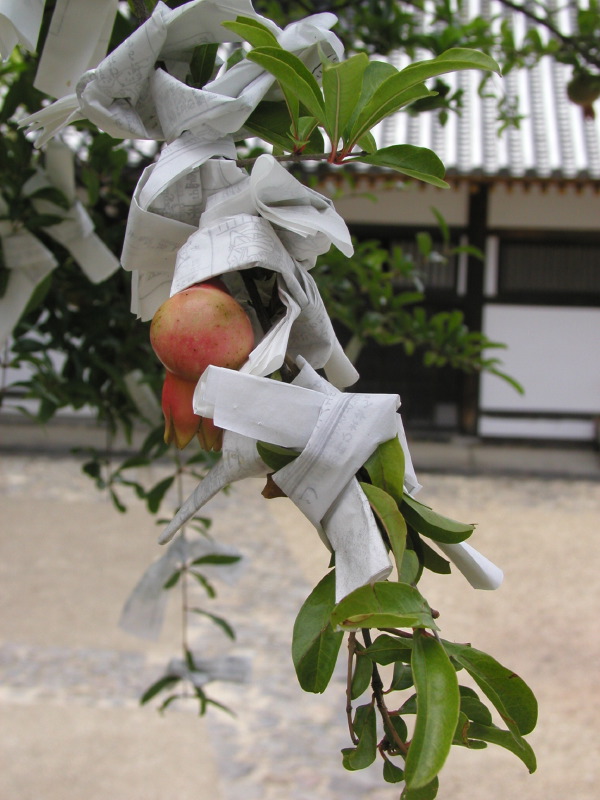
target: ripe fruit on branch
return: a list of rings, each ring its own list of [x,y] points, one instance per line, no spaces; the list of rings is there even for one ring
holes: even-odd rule
[[[202,448],[206,450],[221,450],[222,432],[210,419],[200,417],[193,412],[193,394],[197,381],[210,364],[237,370],[246,360],[254,345],[254,337],[250,321],[243,308],[228,293],[224,284],[218,279],[194,285],[174,295],[161,305],[155,314],[150,327],[150,338],[153,349],[167,370],[162,393],[162,407],[165,420],[165,443],[173,442],[182,450],[196,434]]]
[[[170,297],[155,313],[150,328],[150,340],[155,353],[166,368],[179,377],[196,382],[208,366],[213,365],[234,369],[238,369],[246,360],[254,345],[254,338],[250,320],[242,307],[227,291],[223,283],[217,280],[196,284]]]

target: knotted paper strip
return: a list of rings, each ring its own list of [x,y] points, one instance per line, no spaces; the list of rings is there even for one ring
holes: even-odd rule
[[[197,0],[172,10],[159,1],[151,17],[94,69],[83,74],[74,92],[22,121],[39,132],[36,143],[40,147],[65,125],[85,117],[114,138],[134,138],[173,141],[185,131],[190,131],[206,142],[238,133],[251,113],[273,88],[275,78],[253,62],[243,60],[199,90],[185,84],[185,79],[194,47],[207,43],[240,42],[239,38],[222,26],[222,22],[235,20],[238,15],[252,17],[268,27],[286,49],[299,57],[311,71],[319,68],[321,52],[333,60],[339,60],[343,51],[341,43],[330,29],[337,19],[331,14],[318,14],[280,29],[271,21],[256,14],[249,0]],[[156,67],[156,62],[164,62],[166,69]],[[280,97],[276,89],[273,97]]]
[[[233,556],[241,556],[239,552],[232,548],[204,538],[189,541],[181,537],[172,543],[163,556],[151,564],[143,574],[126,601],[119,622],[120,627],[129,633],[145,639],[156,640],[162,630],[168,594],[164,589],[165,584],[179,566],[185,562],[210,554]],[[221,578],[225,583],[233,584],[243,568],[242,561],[227,565],[202,564],[202,570],[209,578]]]

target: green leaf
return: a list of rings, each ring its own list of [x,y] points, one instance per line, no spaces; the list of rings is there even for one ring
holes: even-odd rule
[[[403,77],[406,86],[410,86],[430,78],[456,71],[471,69],[476,69],[495,72],[500,75],[500,67],[494,59],[479,51],[466,48],[452,48],[433,59],[420,62],[409,65],[398,73]]]
[[[257,441],[256,447],[260,457],[268,467],[276,472],[284,467],[298,457],[299,453],[292,449],[260,441]]]
[[[346,629],[396,627],[436,628],[427,603],[417,590],[410,585],[388,582],[377,582],[357,589],[340,601],[332,611],[331,620],[333,626]]]
[[[400,582],[410,584],[416,584],[420,576],[422,569],[417,553],[413,550],[407,548],[405,551],[400,572],[398,577]],[[423,544],[421,540],[419,540],[421,545]]]
[[[214,72],[218,48],[220,46],[216,43],[206,43],[196,47],[193,52],[189,67],[193,85],[197,88],[202,88],[211,78]]]
[[[290,135],[290,127],[291,119],[289,110],[285,102],[270,102],[264,101],[258,105],[254,112],[250,115],[244,124],[244,129],[273,145],[279,146],[284,150],[292,151],[295,145]]]
[[[210,613],[198,608],[194,608],[190,610],[197,614],[205,616],[212,620],[217,626],[219,626],[230,639],[235,640],[236,636],[235,632],[231,625],[223,618]]]
[[[437,574],[451,574],[451,563],[440,555],[425,542],[421,540],[421,553],[424,567]]]
[[[408,524],[421,534],[434,540],[446,543],[457,543],[469,538],[476,525],[459,522],[443,516],[434,511],[429,507],[420,503],[405,493],[401,507],[401,511]]]
[[[375,663],[382,665],[386,665],[400,661],[403,662],[411,662],[412,642],[410,639],[403,639],[386,634],[382,634],[375,639],[371,645],[361,652]]]
[[[537,702],[532,691],[519,676],[499,663],[491,656],[467,645],[445,642],[444,646],[451,657],[470,674],[495,707],[511,732],[518,738],[532,731],[537,723]]]
[[[405,764],[405,778],[408,789],[424,788],[436,777],[443,765],[451,747],[458,719],[460,699],[456,673],[441,643],[434,638],[426,636],[421,631],[414,631],[412,667],[417,693],[417,713],[414,731]]]
[[[431,92],[425,85],[418,82],[413,85],[406,86],[407,81],[402,80],[402,73],[396,73],[382,83],[369,100],[356,118],[345,142],[346,149],[350,148],[363,136],[381,121],[405,106],[419,99],[435,96],[436,92]]]
[[[530,745],[520,736],[516,736],[509,731],[501,729],[494,725],[487,726],[472,721],[468,726],[467,733],[470,738],[498,745],[510,751],[518,757],[525,765],[531,773],[535,772],[537,765],[535,754]]]
[[[176,676],[167,675],[162,677],[154,683],[144,692],[140,698],[140,704],[143,705],[148,702],[163,690],[174,685],[180,681],[180,678]]]
[[[359,139],[357,143],[360,148],[367,153],[372,153],[376,152],[377,148],[377,144],[375,139],[373,135],[368,131],[364,136]]]
[[[386,492],[393,497],[398,504],[402,503],[404,491],[403,487],[405,462],[403,450],[398,438],[394,438],[380,444],[366,462],[364,466],[368,473],[372,484]]]
[[[393,676],[390,685],[389,691],[402,691],[411,687],[414,683],[411,666],[397,660],[394,666]]]
[[[173,475],[164,479],[155,485],[148,493],[146,497],[146,501],[148,508],[151,513],[156,513],[158,510],[163,499],[175,480],[175,476]]]
[[[255,19],[239,15],[235,21],[226,21],[222,23],[224,27],[231,31],[254,47],[271,47],[280,48],[277,38],[270,29]]]
[[[332,150],[336,151],[344,130],[353,112],[362,89],[363,76],[369,62],[367,54],[361,53],[337,64],[325,63],[322,80],[327,124],[326,129],[332,144]]]
[[[439,787],[439,782],[437,776],[428,784],[426,786],[413,789],[409,789],[407,785],[401,795],[400,800],[433,800],[437,795]]]
[[[182,574],[182,570],[178,569],[171,575],[163,585],[163,589],[167,590],[173,588],[178,582]]]
[[[354,670],[351,683],[351,699],[354,700],[361,696],[367,689],[370,685],[372,674],[373,663],[370,659],[363,655],[365,649],[359,649],[356,654]]]
[[[356,748],[350,748],[342,750],[343,756],[343,766],[347,769],[352,771],[366,768],[372,764],[376,757],[377,747],[376,715],[373,703],[357,708],[354,724],[355,731],[359,737],[359,742]]]
[[[307,692],[322,693],[326,689],[334,669],[343,637],[343,632],[335,632],[330,622],[330,616],[335,604],[335,571],[331,570],[320,582],[311,593],[301,608],[295,621],[292,640],[292,658],[300,686]]]
[[[470,687],[460,686],[459,688],[461,696],[461,710],[467,717],[471,721],[477,722],[484,725],[492,725],[492,716],[490,710],[481,701],[476,694]]]
[[[344,142],[348,142],[350,133],[359,114],[381,84],[390,77],[398,73],[397,68],[388,62],[383,62],[371,59],[363,75],[362,90],[354,109],[353,113],[347,124],[346,128],[343,133],[343,138]]]
[[[29,200],[44,200],[52,203],[66,210],[70,209],[71,203],[64,193],[55,187],[47,186],[39,189],[29,195]]]
[[[400,572],[406,545],[407,526],[395,500],[386,491],[368,483],[360,482],[361,487],[378,519],[385,530],[393,553],[398,572]]]
[[[401,782],[404,778],[404,771],[388,759],[386,758],[383,767],[383,777],[386,782],[393,783]]]
[[[190,570],[189,574],[193,576],[197,581],[204,589],[207,593],[208,597],[212,599],[216,597],[216,591],[210,582],[206,578],[205,576],[200,573]]]
[[[288,91],[304,105],[311,115],[317,118],[321,124],[326,125],[326,117],[323,98],[320,88],[315,78],[301,60],[291,53],[280,48],[270,47],[261,47],[250,51],[247,56],[248,59],[258,64],[273,75],[279,82],[284,90]]]
[[[191,565],[209,564],[218,565],[227,565],[236,563],[241,560],[241,556],[214,553],[212,554],[208,554],[195,559],[191,563]]]
[[[448,184],[443,179],[445,172],[444,165],[437,156],[429,149],[406,144],[407,145],[395,145],[380,149],[370,154],[364,154],[346,159],[346,162],[358,161],[395,170],[410,177],[423,181],[440,188],[448,188]]]

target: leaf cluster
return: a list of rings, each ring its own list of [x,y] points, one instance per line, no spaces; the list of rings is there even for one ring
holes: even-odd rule
[[[396,565],[397,579],[360,587],[335,604],[335,570],[331,570],[312,591],[300,610],[294,627],[292,655],[299,683],[305,691],[324,692],[332,678],[344,634],[348,631],[347,717],[353,746],[342,750],[343,764],[348,771],[366,768],[381,756],[384,780],[393,783],[404,781],[403,800],[435,798],[439,785],[438,776],[453,745],[482,750],[489,743],[501,746],[516,755],[532,773],[536,768],[536,757],[524,737],[534,729],[537,718],[537,706],[533,693],[521,678],[487,654],[470,646],[440,639],[435,613],[416,587],[424,569],[449,573],[449,564],[423,540],[459,543],[472,534],[474,526],[448,519],[412,498],[403,491],[403,456],[397,438],[380,446],[364,466],[365,480],[361,483]],[[470,676],[482,694],[459,683],[458,674],[462,669]],[[386,689],[378,668],[393,666],[392,676]],[[353,710],[352,704],[370,690],[371,697]],[[268,457],[268,445],[261,450]]]

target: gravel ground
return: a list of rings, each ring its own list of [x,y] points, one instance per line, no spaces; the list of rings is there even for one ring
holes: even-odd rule
[[[289,652],[292,625],[299,606],[327,567],[328,556],[312,529],[287,500],[263,501],[260,481],[250,480],[210,503],[214,537],[237,548],[247,557],[245,570],[234,586],[219,585],[213,611],[229,619],[238,633],[233,645],[206,623],[195,622],[191,643],[209,657],[225,651],[251,666],[251,676],[242,684],[214,683],[208,693],[235,710],[235,719],[213,709],[203,721],[177,708],[162,720],[152,709],[137,709],[137,697],[178,646],[178,615],[175,602],[168,612],[165,630],[159,641],[145,644],[119,631],[116,624],[124,598],[150,560],[158,554],[152,522],[138,505],[120,517],[95,490],[75,460],[5,455],[0,462],[0,499],[3,509],[0,578],[0,706],[14,724],[3,737],[8,767],[0,777],[0,797],[93,800],[100,796],[126,800],[171,796],[229,800],[381,800],[397,797],[398,790],[382,781],[380,765],[353,774],[342,770],[339,750],[349,745],[345,725],[344,666],[341,662],[325,695],[305,695],[296,684]],[[478,523],[473,543],[506,571],[505,583],[497,593],[474,592],[459,575],[428,577],[422,591],[441,613],[440,624],[445,638],[471,642],[514,669],[532,686],[540,702],[540,723],[530,740],[538,755],[539,771],[531,776],[516,758],[500,749],[453,753],[441,776],[440,800],[462,797],[535,800],[596,800],[600,750],[596,710],[600,696],[600,639],[598,635],[600,486],[597,482],[423,474],[421,498],[445,514]],[[148,760],[118,758],[114,745],[118,731],[107,732],[101,710],[125,711],[140,726],[137,734],[163,751],[161,772]],[[74,755],[36,739],[36,724],[58,710],[66,726],[76,732],[84,712],[86,733]],[[103,795],[69,780],[65,752],[91,773],[105,757],[95,743],[106,742]],[[194,762],[167,760],[169,737],[207,759],[201,780]],[[161,775],[171,767],[177,774],[161,788]]]

